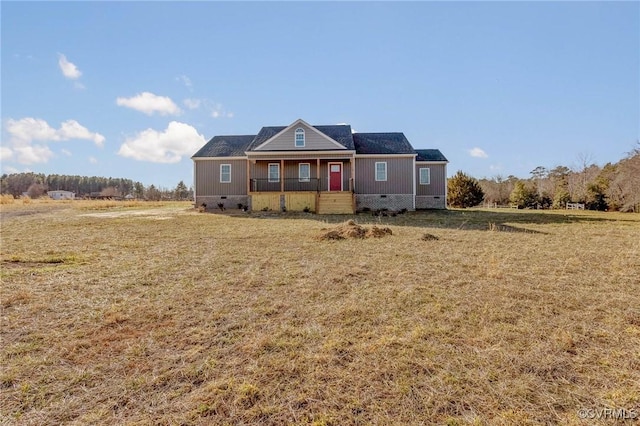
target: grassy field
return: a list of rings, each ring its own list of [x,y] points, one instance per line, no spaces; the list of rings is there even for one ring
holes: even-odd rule
[[[307,214],[200,214],[187,204],[40,202],[1,205],[1,276],[0,415],[2,424],[127,424],[146,425],[251,424],[378,425],[461,424],[613,424],[611,419],[580,419],[584,409],[592,418],[607,408],[623,408],[640,417],[640,215],[590,212],[479,211],[418,212],[396,217],[324,217]],[[322,240],[318,237],[348,218],[366,226],[388,226],[393,233],[382,238]]]

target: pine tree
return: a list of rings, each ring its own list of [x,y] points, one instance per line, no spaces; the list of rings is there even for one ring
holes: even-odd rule
[[[510,202],[513,204],[518,206],[518,208],[534,208],[539,201],[537,191],[535,185],[531,186],[527,186],[523,181],[519,181],[515,183],[514,188],[510,196]]]
[[[180,181],[177,185],[173,192],[174,192],[173,197],[177,200],[181,201],[186,200],[189,198],[189,191],[183,181]]]
[[[447,196],[449,205],[453,207],[459,207],[464,208],[476,206],[482,202],[484,197],[484,193],[477,180],[465,174],[461,171],[458,171],[452,178],[448,179],[448,185]]]

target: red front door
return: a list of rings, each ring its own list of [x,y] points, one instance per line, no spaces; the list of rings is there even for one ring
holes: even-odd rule
[[[329,163],[329,191],[342,191],[342,163]]]

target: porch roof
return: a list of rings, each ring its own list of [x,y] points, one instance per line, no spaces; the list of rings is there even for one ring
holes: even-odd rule
[[[354,159],[355,150],[336,150],[332,151],[328,150],[326,151],[249,151],[245,152],[247,158],[253,161],[294,160],[311,160]]]

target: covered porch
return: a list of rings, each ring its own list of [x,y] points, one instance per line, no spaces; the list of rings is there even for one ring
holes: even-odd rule
[[[309,211],[324,214],[350,214],[355,212],[354,184],[355,162],[352,154],[314,156],[304,157],[297,154],[294,158],[283,156],[263,158],[249,158],[247,170],[247,190],[250,200],[251,211],[265,210],[284,211]]]

